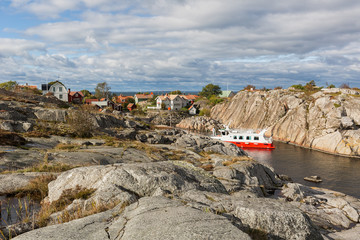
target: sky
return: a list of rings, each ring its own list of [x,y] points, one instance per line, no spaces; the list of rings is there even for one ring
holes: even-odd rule
[[[98,83],[107,82],[112,91],[128,91],[171,90],[196,91],[210,83],[219,85],[223,90],[240,90],[250,84],[260,88],[288,87],[294,84],[305,84],[313,79],[318,86],[347,84],[351,87],[360,87],[360,1],[354,0],[188,0],[0,0],[0,82],[15,81],[21,84],[40,85],[57,79],[73,90],[85,89],[93,91]]]

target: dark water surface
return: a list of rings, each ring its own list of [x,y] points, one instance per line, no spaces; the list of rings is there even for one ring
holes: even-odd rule
[[[17,223],[22,221],[27,222],[32,220],[34,216],[34,213],[40,209],[40,204],[35,202],[27,197],[21,198],[8,198],[5,196],[0,196],[0,227],[7,226]],[[2,239],[1,236],[2,236],[0,233],[0,239]]]
[[[279,142],[275,142],[276,149],[272,150],[250,149],[244,149],[247,153],[261,163],[267,164],[275,169],[276,173],[288,175],[290,177],[296,182],[309,186],[313,186],[325,188],[337,191],[360,198],[360,185],[358,181],[360,178],[360,159],[356,158],[350,158],[332,155],[313,150],[303,148],[292,145]],[[305,177],[315,175],[320,176],[324,182],[318,183],[314,183],[303,180],[304,176]]]

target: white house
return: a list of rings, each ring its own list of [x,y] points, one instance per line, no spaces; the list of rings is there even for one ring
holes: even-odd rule
[[[52,93],[55,97],[63,101],[68,102],[68,91],[65,85],[58,81],[57,81],[52,84],[42,84],[42,90],[44,95],[48,93]]]
[[[189,114],[194,115],[198,114],[197,113],[197,109],[193,104],[189,109]]]
[[[189,104],[189,100],[186,99],[179,95],[170,95],[166,94],[165,96],[159,96],[156,98],[157,108],[160,109],[161,109],[163,103],[165,108],[165,109],[178,110],[179,110],[184,107],[185,107]]]

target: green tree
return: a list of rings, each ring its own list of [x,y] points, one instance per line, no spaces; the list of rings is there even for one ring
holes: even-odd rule
[[[311,91],[312,90],[313,90],[316,85],[314,80],[309,81],[311,82],[306,83],[305,88],[304,86],[305,90]]]
[[[95,97],[98,99],[105,98],[109,98],[111,93],[110,92],[111,87],[109,86],[108,85],[106,82],[101,82],[103,83],[98,83],[95,89]]]
[[[209,98],[214,95],[216,96],[222,93],[221,89],[218,85],[210,84],[209,84],[205,86],[199,94],[199,95],[204,97]]]
[[[304,90],[304,86],[301,85],[303,84],[296,84],[298,85],[294,85],[290,86],[292,87],[299,90]]]
[[[329,88],[335,88],[335,86],[336,85],[332,84],[327,87]]]
[[[92,95],[91,92],[85,89],[80,91],[84,94],[84,97],[90,97]]]
[[[3,88],[7,90],[14,90],[15,88],[18,84],[16,81],[7,81],[9,82],[5,82],[0,84],[0,88]]]

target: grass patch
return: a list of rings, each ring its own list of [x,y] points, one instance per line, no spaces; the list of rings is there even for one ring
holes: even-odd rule
[[[58,173],[70,170],[71,169],[78,167],[78,166],[61,163],[56,163],[52,164],[48,163],[44,163],[38,165],[14,171],[4,171],[0,173],[3,174],[19,173],[34,172],[41,172]]]
[[[341,104],[334,103],[334,107],[337,108],[341,107]]]
[[[70,204],[76,199],[88,199],[95,191],[95,189],[82,188],[77,185],[75,189],[68,189],[64,191],[58,200],[53,202],[50,204],[47,203],[42,205],[41,209],[37,217],[37,225],[42,228],[48,224],[50,219],[50,215],[56,212],[62,211]],[[65,210],[60,216],[61,222],[67,222],[75,219],[75,214],[71,214]],[[80,208],[78,212],[80,211],[83,217],[83,212]]]
[[[246,156],[243,156],[239,157],[234,157],[230,160],[229,160],[222,162],[223,166],[229,166],[233,164],[236,164],[237,162],[248,161],[252,161],[252,159]]]
[[[201,165],[200,168],[204,169],[206,171],[212,171],[214,168],[215,167],[211,164],[203,164],[205,165]]]
[[[169,160],[183,160],[185,157],[187,155],[183,153],[185,152],[178,150],[173,150],[165,152],[164,151],[164,156]]]
[[[60,144],[56,145],[55,149],[59,150],[72,151],[80,149],[80,146],[78,145],[72,144],[68,144],[58,143]]]
[[[28,185],[11,193],[7,193],[7,195],[12,195],[18,198],[22,198],[23,197],[28,196],[32,199],[37,201],[41,201],[43,199],[48,195],[48,183],[56,179],[56,176],[52,175],[53,174],[49,174],[47,175],[43,175],[35,178],[30,181]]]

